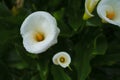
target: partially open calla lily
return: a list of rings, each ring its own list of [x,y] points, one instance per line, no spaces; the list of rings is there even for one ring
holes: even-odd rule
[[[99,4],[98,3],[97,11],[98,15],[99,15],[103,22],[107,22],[115,25],[120,26],[120,1],[118,0],[101,0]]]
[[[64,68],[69,67],[69,65],[71,61],[71,59],[70,55],[66,52],[59,52],[53,56],[53,60],[52,58],[54,64],[59,65]]]
[[[48,48],[57,43],[57,38],[60,31],[58,27],[57,28],[57,24],[55,18],[47,12],[42,11],[38,11],[36,12],[35,12],[31,14],[26,18],[21,26],[21,29],[20,29],[22,37],[23,37],[23,44],[25,48],[28,52],[36,54],[41,53],[47,50]]]
[[[94,16],[92,13],[96,6],[99,0],[85,0],[85,12],[83,16],[83,19],[86,20]]]

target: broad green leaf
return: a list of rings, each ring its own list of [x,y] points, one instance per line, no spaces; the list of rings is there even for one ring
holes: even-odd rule
[[[119,54],[120,50],[120,44],[119,40],[115,40],[117,39],[113,40],[108,44],[108,48],[105,55],[97,56],[95,56],[97,57],[92,60],[94,65],[113,65],[120,61],[120,52]]]
[[[76,32],[76,31],[83,26],[81,26],[84,22],[82,19],[83,14],[82,16],[83,12],[84,14],[83,10],[84,12],[83,4],[84,6],[83,1],[83,0],[82,1],[76,0],[68,0],[66,9],[65,10],[66,19],[68,22],[68,23],[72,29]]]
[[[95,14],[95,17],[91,18],[86,21],[86,26],[90,26],[97,27],[102,25],[101,19],[97,16]]]
[[[11,80],[12,78],[11,73],[10,75],[10,70],[6,63],[1,60],[0,61],[0,80]]]
[[[78,76],[77,80],[85,80],[88,76],[91,70],[90,63],[91,58],[92,60],[92,48],[88,48],[86,47],[82,48],[84,47],[80,44],[78,44],[75,48],[76,54],[74,62],[75,67],[77,71],[77,75],[78,73],[77,78]]]
[[[39,72],[39,74],[41,78],[41,80],[47,80],[48,76],[47,78],[48,75],[49,67],[48,63],[49,65],[49,60],[46,60],[42,59],[44,60],[40,59],[41,60],[37,63],[39,64],[35,64],[37,65],[37,69]]]
[[[14,29],[10,30],[2,29],[0,31],[1,31],[0,38],[1,36],[0,40],[0,44],[3,44],[7,42],[8,41],[9,43],[9,41],[14,39],[17,35],[19,33],[15,32],[18,30]]]
[[[36,68],[36,63],[37,63],[35,59],[32,57],[28,55],[31,54],[27,52],[24,48],[22,44],[23,43],[19,44],[15,43],[15,48],[17,55],[19,55],[23,62],[24,60],[25,64],[26,62],[30,69],[31,68]]]
[[[17,54],[17,51],[16,53],[14,45],[10,44],[8,44],[12,47],[14,47],[9,49],[9,54],[8,52],[3,54],[3,56],[6,56],[6,60],[5,58],[6,61],[5,61],[8,66],[8,67],[20,70],[27,68],[28,68],[28,64],[23,60],[19,54]],[[13,48],[14,48],[14,49],[13,50]]]
[[[49,69],[50,64],[49,66],[51,59],[50,55],[51,56],[50,52],[51,53],[49,50],[41,54],[37,55],[37,63],[35,65],[37,66],[37,70],[41,79],[42,80],[47,80],[48,78],[50,67]]]
[[[39,80],[41,78],[37,75],[39,74],[32,76],[30,80]]]
[[[79,41],[80,42],[76,43],[75,48],[75,54],[77,54],[73,57],[75,57],[74,62],[75,67],[77,71],[77,75],[78,73],[77,77],[79,77],[76,79],[81,80],[86,80],[86,79],[90,73],[91,72],[91,68],[90,63],[91,59],[95,57],[95,55],[93,55],[94,47],[94,40],[95,40],[97,39],[95,38],[100,39],[96,37],[102,33],[100,29],[101,28],[91,27],[87,27],[85,28],[84,28],[80,34],[79,33],[80,37],[79,35]],[[96,49],[96,51],[100,51],[101,50],[101,46],[103,43],[101,44],[99,41],[99,40],[95,42],[97,44]]]
[[[56,19],[56,20],[60,20],[63,19],[65,10],[66,9],[62,8],[59,10],[54,12],[53,15]]]
[[[118,27],[117,26],[114,33],[116,37],[120,40],[120,35],[119,37],[120,33],[120,28]]]
[[[50,1],[48,1],[48,6],[53,9],[57,8],[60,4],[62,1],[63,0],[52,0],[52,2]]]
[[[95,38],[93,44],[94,42],[94,49],[93,54],[98,55],[104,55],[106,52],[107,48],[107,44],[106,37],[102,34],[99,35],[95,37],[97,38]]]
[[[71,37],[74,33],[69,26],[65,24],[65,22],[61,20],[62,21],[58,21],[58,25],[60,26],[58,26],[60,29],[60,36],[67,37]]]
[[[64,69],[63,69],[59,66],[52,66],[51,70],[54,80],[71,80],[71,78],[66,74],[68,73],[65,73]]]
[[[14,63],[11,63],[9,66],[16,69],[22,70],[23,69],[28,68],[28,67],[27,63],[23,62],[18,62]]]
[[[97,66],[92,69],[92,72],[90,77],[88,77],[90,78],[86,80],[119,80],[120,78],[119,74],[120,76],[120,70],[119,65],[114,65],[112,66]]]
[[[110,66],[116,64],[118,62],[120,62],[120,54],[119,53],[115,53],[113,54],[107,54],[103,56],[98,56],[92,60],[93,64],[96,66],[97,66],[100,65],[98,66],[106,65]]]
[[[67,25],[64,19],[64,14],[65,10],[66,9],[62,8],[60,10],[53,13],[53,16],[56,18],[58,26],[60,29],[60,35],[64,37],[71,37],[73,35],[73,31],[69,25]]]
[[[10,11],[4,3],[0,3],[0,17],[11,16],[11,15]]]

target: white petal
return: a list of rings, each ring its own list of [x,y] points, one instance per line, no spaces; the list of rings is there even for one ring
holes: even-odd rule
[[[59,54],[55,54],[52,59],[52,60],[55,65],[59,65],[58,61],[57,60],[60,55]]]
[[[88,9],[91,9],[91,7],[96,7],[92,5],[95,3],[94,2],[94,0],[86,0],[85,5],[85,10],[87,14],[91,17],[95,16],[92,14],[91,13],[92,9],[91,11]]]
[[[56,43],[57,43],[57,38],[60,31],[58,27],[57,26],[56,21],[54,17],[48,13],[43,11],[37,11],[39,12],[35,12],[29,15],[24,21],[22,25],[20,30],[21,32],[21,34],[23,38],[23,44],[25,48],[28,52],[36,54],[41,53],[45,51],[50,47]],[[44,35],[44,40],[39,42],[36,41],[33,36],[38,32],[43,33]]]
[[[118,0],[101,0],[99,4],[98,3],[97,12],[98,14],[102,19],[103,20],[107,22],[115,25],[120,26],[120,8],[119,10],[120,5],[120,1]],[[106,11],[108,11],[112,8],[115,14],[114,20],[113,18],[112,20],[106,17]]]
[[[68,67],[71,61],[70,55],[66,52],[58,52],[58,53],[54,55],[53,59],[53,63],[57,65],[59,65],[64,68]],[[65,60],[66,61],[62,63],[60,60],[60,59],[62,56]]]
[[[92,13],[96,6],[99,0],[85,0],[85,12],[83,18],[84,20],[88,20],[86,19],[90,18],[94,16]]]

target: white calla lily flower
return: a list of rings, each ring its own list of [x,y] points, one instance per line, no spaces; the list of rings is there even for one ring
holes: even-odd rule
[[[22,37],[23,37],[23,44],[25,48],[28,52],[36,54],[41,53],[47,50],[48,48],[57,43],[57,38],[60,31],[58,27],[57,28],[57,24],[55,18],[47,12],[43,11],[38,11],[36,12],[35,12],[31,14],[26,18],[21,26],[21,29],[20,29]]]
[[[101,0],[99,4],[98,3],[97,11],[98,15],[99,15],[103,22],[107,22],[115,25],[120,26],[120,7],[119,9],[120,5],[120,1],[118,0]]]
[[[71,59],[70,55],[66,52],[59,52],[53,56],[52,60],[54,64],[59,65],[64,68],[69,67],[70,62],[71,64]]]
[[[96,6],[99,1],[100,0],[85,0],[85,12],[83,16],[83,19],[86,20],[94,16],[92,13]]]

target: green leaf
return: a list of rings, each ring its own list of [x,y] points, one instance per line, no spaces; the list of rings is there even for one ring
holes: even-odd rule
[[[89,19],[88,19],[86,23],[86,26],[90,26],[97,27],[102,25],[101,19],[97,16],[94,17]]]
[[[39,72],[41,79],[42,80],[47,80],[47,77],[49,69],[49,64],[48,66],[49,62],[48,60],[43,60],[41,59],[37,65],[37,69]]]
[[[18,62],[16,63],[12,63],[11,62],[10,67],[21,70],[27,68],[28,67],[27,63],[23,62]]]
[[[37,75],[33,76],[32,77],[30,80],[39,80],[40,77]]]
[[[66,74],[68,73],[65,73],[63,69],[61,67],[57,66],[52,66],[51,71],[54,78],[54,80],[71,80],[71,78]]]
[[[100,28],[98,27],[84,27],[84,28],[80,34],[79,35],[79,39],[74,48],[75,48],[74,51],[75,49],[75,54],[74,58],[75,57],[74,61],[74,65],[77,71],[77,80],[85,80],[87,78],[91,71],[90,61],[96,56],[94,54],[93,56],[94,46],[97,46],[95,47],[96,49],[96,51],[100,51],[102,49],[101,47],[103,46],[101,46],[103,43],[102,44],[99,42],[100,38],[103,38],[97,35],[100,35],[102,33]],[[102,52],[104,53],[104,49]],[[103,41],[104,43],[104,38]]]
[[[67,5],[65,12],[66,18],[68,22],[68,23],[72,29],[76,32],[80,27],[81,29],[81,26],[83,23],[82,17],[83,15],[82,16],[84,8],[83,7],[84,3],[83,5],[83,0],[82,1],[76,0],[68,0]]]
[[[115,39],[113,40],[108,44],[108,48],[105,55],[97,56],[92,60],[94,65],[111,65],[115,64],[120,61],[120,44],[119,40]]]
[[[10,11],[4,3],[0,3],[0,17],[10,16],[11,15]]]
[[[8,41],[8,43],[11,39],[12,41],[14,37],[15,38],[17,34],[16,30],[17,31],[16,29],[9,30],[1,29],[0,32],[1,30],[0,38],[1,36],[0,40],[0,44],[3,44]]]
[[[36,68],[36,63],[37,63],[35,59],[30,56],[29,57],[30,53],[26,52],[26,51],[23,46],[22,43],[20,44],[15,43],[15,48],[16,52],[22,60],[22,62],[23,60],[25,64],[26,62],[30,69],[31,68]]]
[[[116,29],[114,33],[116,37],[120,40],[120,35],[119,37],[120,33],[120,28],[119,27],[115,27]]]
[[[6,56],[8,56],[6,57],[6,63],[10,68],[18,69],[18,70],[22,70],[22,69],[28,68],[28,64],[22,59],[21,56],[16,52],[15,49],[14,49],[15,47],[13,45],[10,45],[12,48],[9,50],[9,53],[6,53]],[[5,54],[5,53],[4,53]],[[5,55],[4,56],[5,56]]]
[[[106,65],[110,66],[116,64],[118,62],[120,62],[120,58],[119,60],[120,56],[120,54],[119,53],[115,53],[113,54],[107,54],[103,56],[98,56],[94,59],[93,60],[93,64],[98,66],[99,64],[99,66],[102,65]]]
[[[59,10],[54,12],[53,15],[55,17],[57,21],[58,26],[60,29],[60,35],[64,37],[71,37],[73,34],[73,32],[70,26],[66,24],[65,20],[64,19],[64,14],[65,10],[66,9],[62,8]]]
[[[63,19],[65,10],[66,9],[62,8],[59,10],[54,12],[53,15],[56,19],[56,20],[60,20]]]
[[[69,26],[65,24],[65,22],[61,20],[62,21],[58,21],[58,25],[60,26],[58,26],[60,29],[60,36],[67,37],[71,37],[74,33]]]
[[[96,37],[94,40],[94,49],[93,54],[98,55],[104,55],[106,52],[107,48],[107,44],[106,37],[102,34],[101,34],[97,36]]]
[[[3,80],[11,80],[12,79],[9,68],[8,67],[4,62],[0,60],[0,79]]]
[[[91,58],[92,60],[92,48],[88,47],[90,48],[85,47],[83,48],[84,47],[80,44],[78,44],[75,48],[76,54],[74,62],[75,67],[77,71],[78,76],[77,74],[78,78],[77,80],[85,80],[88,76],[91,70],[90,63]]]
[[[48,1],[48,5],[50,9],[54,9],[58,7],[62,1],[63,0],[52,0],[52,2],[50,1]]]
[[[49,68],[50,70],[49,66],[51,65],[49,65],[51,58],[50,56],[52,55],[48,53],[51,53],[49,51],[44,53],[43,53],[39,55],[37,55],[37,63],[35,65],[37,66],[37,70],[41,79],[42,80],[47,80],[48,78],[49,73],[48,75],[49,72]],[[47,54],[47,55],[46,56],[46,54]]]

